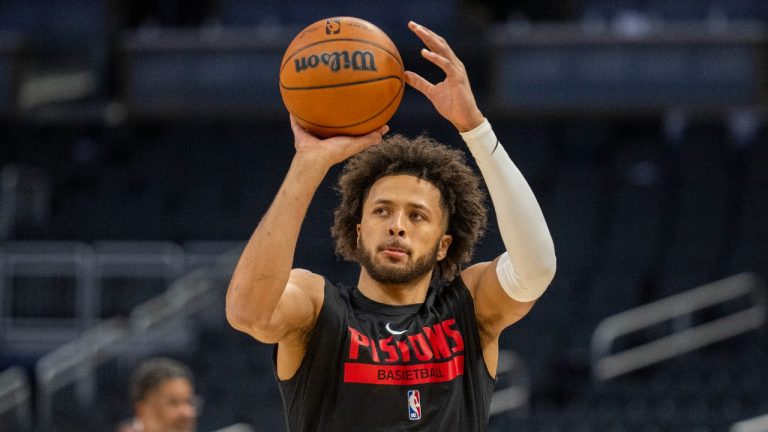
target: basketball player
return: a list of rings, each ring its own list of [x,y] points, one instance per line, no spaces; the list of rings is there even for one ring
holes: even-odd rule
[[[192,432],[196,429],[197,415],[197,402],[194,394],[192,373],[186,366],[174,360],[167,358],[154,358],[142,362],[133,373],[130,384],[130,395],[134,408],[134,418],[118,427],[117,432]]]
[[[411,72],[406,72],[407,83],[428,97],[438,112],[456,127],[478,164],[495,208],[505,252],[492,261],[466,266],[487,221],[479,179],[464,162],[464,151],[454,150],[423,137],[412,140],[397,135],[382,141],[388,126],[361,137],[337,137],[321,141],[306,132],[291,118],[296,152],[282,186],[241,255],[227,292],[226,313],[232,326],[265,343],[277,344],[274,362],[290,431],[391,431],[395,430],[486,431],[498,357],[498,340],[502,330],[524,317],[552,280],[556,267],[553,243],[537,200],[476,105],[464,67],[443,38],[412,21],[408,26],[424,43],[423,57],[442,69],[446,77],[436,85]],[[332,229],[338,254],[361,265],[356,288],[338,285],[313,272],[291,267],[300,228],[312,197],[330,167],[348,159],[339,182],[342,198]]]

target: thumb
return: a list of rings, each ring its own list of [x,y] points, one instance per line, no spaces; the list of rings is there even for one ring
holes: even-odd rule
[[[354,137],[350,137],[352,140],[355,153],[361,152],[367,148],[381,143],[384,135],[389,131],[389,126],[385,125],[378,129],[371,132],[365,135]]]
[[[377,144],[381,142],[384,136],[390,129],[388,125],[384,125],[379,128],[373,131],[366,135],[365,134],[366,139],[370,139],[374,141],[374,144]]]
[[[359,138],[365,148],[381,143],[383,137],[390,129],[388,125],[384,125],[379,128]]]
[[[298,122],[294,116],[293,114],[289,114],[290,121],[290,125],[293,132],[295,138],[299,138],[305,136],[310,135]]]

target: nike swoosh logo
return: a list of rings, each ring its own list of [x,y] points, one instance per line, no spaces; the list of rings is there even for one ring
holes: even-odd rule
[[[406,333],[407,330],[399,331],[398,331],[391,329],[390,324],[391,323],[387,323],[385,327],[387,331],[391,333],[393,335],[400,335]]]

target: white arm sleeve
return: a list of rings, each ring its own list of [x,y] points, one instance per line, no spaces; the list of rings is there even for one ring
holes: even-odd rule
[[[518,301],[527,302],[535,300],[541,296],[553,278],[556,266],[556,260],[553,242],[539,205],[530,187],[520,171],[514,164],[496,137],[487,118],[483,123],[474,129],[460,134],[475,159],[487,186],[495,211],[502,239],[507,251],[498,259],[496,271],[502,287],[509,296]]]

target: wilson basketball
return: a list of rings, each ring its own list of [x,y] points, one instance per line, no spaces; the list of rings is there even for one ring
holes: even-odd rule
[[[350,17],[337,17],[318,21],[305,28],[295,37],[286,50],[281,63],[280,76],[280,89],[284,104],[302,126],[320,137],[328,137],[338,135],[364,135],[382,126],[394,115],[401,102],[404,90],[404,70],[401,56],[391,39],[375,25],[361,19]]]

